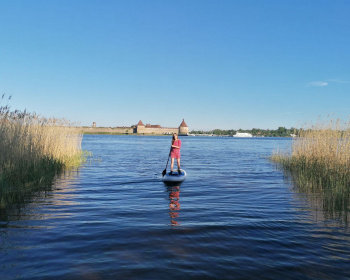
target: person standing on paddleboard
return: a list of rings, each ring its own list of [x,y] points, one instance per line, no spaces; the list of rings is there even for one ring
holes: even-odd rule
[[[177,161],[178,173],[181,174],[180,167],[180,155],[181,141],[178,137],[178,134],[174,132],[172,142],[170,155],[171,159],[171,173],[172,175],[174,164],[174,160],[176,157]]]

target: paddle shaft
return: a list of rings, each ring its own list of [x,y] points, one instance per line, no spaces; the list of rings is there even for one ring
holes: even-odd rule
[[[167,169],[167,167],[171,153],[171,149],[168,156],[167,165],[166,163],[166,168],[164,169]]]
[[[172,147],[171,146],[169,153],[167,161],[166,168],[163,170],[162,175],[164,176],[166,173],[166,171],[168,164],[171,153],[171,151]]]

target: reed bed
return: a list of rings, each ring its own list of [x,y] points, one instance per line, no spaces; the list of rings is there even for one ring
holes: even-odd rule
[[[272,161],[285,170],[292,180],[298,192],[309,194],[312,198],[318,200],[316,204],[332,217],[342,217],[345,222],[349,222],[348,212],[350,208],[350,125],[349,121],[345,122],[338,119],[338,120],[319,121],[315,124],[305,129],[301,129],[297,137],[293,139],[290,150],[284,151],[275,151],[271,158]]]
[[[45,118],[37,114],[19,110],[11,111],[8,106],[0,106],[0,113],[0,207],[4,207],[10,201],[17,201],[23,194],[40,188],[44,185],[48,186],[52,183],[56,175],[68,169],[76,167],[80,165],[84,159],[83,153],[81,147],[82,136],[81,132],[67,121],[63,119]]]
[[[350,187],[350,123],[341,121],[339,120],[320,121],[316,124],[306,129],[301,129],[298,136],[293,139],[291,150],[287,151],[277,151],[271,156],[271,160],[275,162],[293,174],[293,178],[298,180],[299,185],[307,185],[312,188],[339,188]]]

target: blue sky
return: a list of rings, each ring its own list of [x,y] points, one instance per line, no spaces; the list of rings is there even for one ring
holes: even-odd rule
[[[76,0],[45,0],[19,1],[0,0],[0,91],[13,98],[9,103],[13,109],[25,109],[39,113],[47,117],[61,117],[89,126],[95,121],[98,126],[130,126],[141,120],[146,123],[168,126],[178,126],[184,118],[190,129],[208,130],[218,128],[222,129],[296,127],[328,115],[347,119],[350,111],[350,0],[246,0],[113,0],[108,1]]]

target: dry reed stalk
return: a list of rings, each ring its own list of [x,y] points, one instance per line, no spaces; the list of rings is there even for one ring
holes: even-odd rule
[[[23,112],[19,111],[10,111],[9,106],[0,106],[0,195],[4,196],[4,191],[10,191],[16,188],[22,188],[28,186],[34,186],[48,179],[52,181],[55,175],[68,168],[80,165],[84,158],[81,148],[82,136],[81,132],[67,121],[63,119],[48,119],[41,117],[34,113]]]
[[[271,157],[271,160],[281,165],[286,170],[290,171],[299,185],[308,185],[313,187],[329,188],[327,187],[337,188],[350,187],[350,123],[339,120],[335,121],[331,120],[327,122],[319,122],[309,128],[300,130],[298,137],[294,138],[292,144],[291,151],[287,152],[276,151]]]

